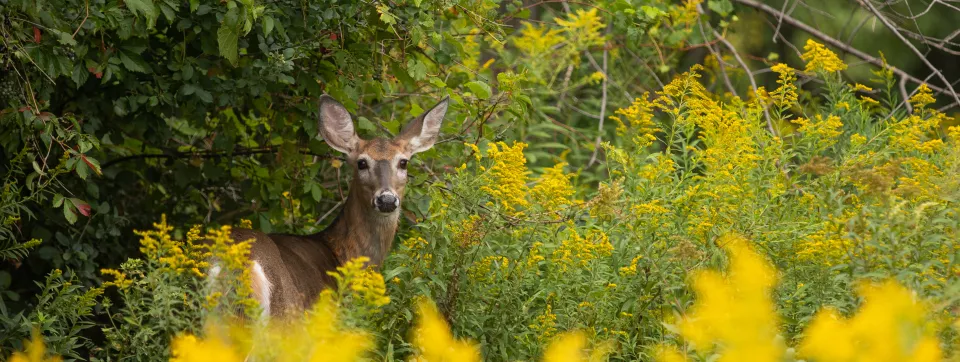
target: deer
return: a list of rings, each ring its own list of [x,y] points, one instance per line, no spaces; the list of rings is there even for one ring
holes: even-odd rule
[[[392,247],[398,226],[410,159],[414,155],[432,148],[438,138],[442,121],[448,108],[449,97],[445,97],[434,106],[406,124],[397,136],[392,138],[379,137],[367,140],[358,137],[350,113],[340,102],[325,94],[320,97],[318,126],[320,135],[331,148],[343,154],[348,165],[353,169],[347,196],[339,213],[330,225],[318,233],[307,235],[268,233],[247,229],[234,229],[231,234],[234,241],[252,240],[249,256],[249,263],[253,298],[260,303],[263,318],[279,316],[308,309],[316,301],[323,290],[336,286],[336,280],[327,272],[336,272],[338,267],[358,257],[368,257],[367,267],[379,268]],[[219,270],[215,265],[211,274],[216,275]]]

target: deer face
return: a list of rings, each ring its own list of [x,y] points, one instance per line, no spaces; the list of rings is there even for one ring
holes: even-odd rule
[[[353,179],[350,192],[352,196],[367,201],[372,213],[383,216],[397,216],[407,179],[407,168],[411,157],[415,154],[430,149],[437,139],[442,121],[448,106],[448,98],[444,98],[435,106],[404,126],[400,134],[392,139],[378,138],[367,140],[360,139],[356,134],[351,116],[344,106],[329,96],[323,95],[320,100],[320,110],[319,125],[320,134],[331,147],[345,154],[348,164],[353,168]]]

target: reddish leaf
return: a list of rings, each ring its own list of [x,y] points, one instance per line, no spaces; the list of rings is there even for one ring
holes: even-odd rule
[[[33,27],[34,39],[35,43],[40,43],[41,41],[41,33],[40,29],[35,26]]]
[[[98,163],[93,162],[84,155],[81,154],[81,160],[88,166],[95,171],[98,175],[102,175],[101,169]]]
[[[91,214],[91,206],[87,203],[83,201],[76,198],[70,198],[70,200],[80,213],[85,216],[89,217]]]
[[[97,72],[94,74],[97,79],[101,79],[102,77],[102,72]]]

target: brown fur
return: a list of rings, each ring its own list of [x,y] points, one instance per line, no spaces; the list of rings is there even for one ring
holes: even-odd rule
[[[271,234],[245,229],[235,229],[232,234],[234,240],[254,239],[249,258],[262,267],[267,283],[254,280],[255,297],[264,304],[266,296],[260,293],[269,285],[269,313],[275,316],[303,310],[310,307],[316,300],[323,289],[334,286],[336,281],[328,273],[347,262],[361,256],[369,257],[369,266],[380,267],[392,246],[398,224],[400,207],[390,213],[382,213],[374,207],[374,197],[378,191],[388,189],[394,192],[401,204],[407,179],[405,171],[401,172],[396,166],[398,157],[408,160],[415,153],[430,148],[435,141],[447,105],[445,99],[406,126],[396,139],[377,138],[369,140],[358,139],[354,131],[346,110],[337,102],[328,97],[321,100],[321,134],[331,146],[345,153],[347,162],[354,171],[347,199],[334,222],[321,232],[310,235]],[[360,158],[368,160],[370,168],[361,176],[356,164]]]

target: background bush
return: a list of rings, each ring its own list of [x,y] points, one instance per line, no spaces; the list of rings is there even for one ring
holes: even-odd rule
[[[802,4],[740,0],[682,1],[597,1],[592,4],[521,1],[315,1],[311,2],[13,1],[0,2],[0,108],[0,169],[3,179],[0,232],[0,357],[21,349],[34,328],[42,333],[51,352],[76,358],[168,357],[170,339],[181,333],[201,334],[217,309],[245,303],[242,284],[210,300],[220,290],[201,284],[204,251],[189,249],[200,230],[241,223],[269,232],[313,233],[329,223],[345,195],[348,178],[333,152],[317,137],[315,101],[323,92],[335,96],[353,112],[361,136],[395,135],[403,123],[446,94],[453,100],[438,146],[416,158],[399,238],[382,272],[388,305],[365,305],[362,298],[337,295],[342,324],[371,331],[376,358],[405,358],[416,351],[410,337],[419,297],[431,298],[455,335],[478,341],[485,359],[536,359],[560,332],[579,329],[591,343],[612,342],[611,359],[649,359],[658,344],[684,345],[674,326],[690,311],[696,296],[688,286],[692,270],[725,266],[724,239],[736,234],[749,240],[780,272],[774,299],[787,346],[797,345],[817,311],[827,305],[851,315],[861,303],[853,287],[863,280],[895,279],[929,302],[942,351],[956,347],[958,173],[960,169],[953,83],[959,76],[953,6],[934,2],[929,12],[909,3],[807,1]]]

